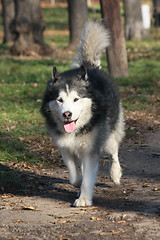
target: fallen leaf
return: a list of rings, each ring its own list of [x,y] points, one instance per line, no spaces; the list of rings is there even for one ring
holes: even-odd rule
[[[62,223],[60,224],[69,223],[76,222],[76,219],[71,219],[67,220],[63,219],[57,219],[53,221],[51,221],[49,222],[55,224],[58,223]]]
[[[35,211],[39,211],[39,210],[32,206],[24,206],[23,205],[22,210]]]
[[[70,240],[70,238],[66,238],[59,235],[55,236],[60,240]]]
[[[23,223],[25,221],[18,219],[16,222],[19,224]]]
[[[147,188],[151,186],[147,184],[145,184],[141,186],[144,188]]]
[[[39,85],[36,83],[34,83],[33,86],[35,88]]]
[[[101,218],[94,216],[92,216],[91,219],[94,220],[100,221],[101,219]]]
[[[98,235],[103,236],[108,236],[112,235],[112,229],[111,232],[102,232]]]
[[[15,197],[14,195],[9,193],[10,194],[5,194],[1,196],[3,200],[4,199]]]
[[[121,220],[116,223],[122,224],[126,224],[126,221],[122,220]]]

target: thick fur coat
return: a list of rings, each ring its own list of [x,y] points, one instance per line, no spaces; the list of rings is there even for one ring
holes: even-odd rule
[[[124,135],[124,123],[123,112],[118,89],[114,81],[110,76],[105,74],[100,68],[100,57],[104,49],[109,46],[109,33],[100,22],[93,22],[91,21],[86,23],[80,39],[80,44],[77,49],[77,54],[72,65],[73,69],[59,74],[55,66],[53,69],[52,78],[48,83],[42,104],[41,111],[46,120],[47,128],[54,142],[59,149],[65,164],[68,167],[70,183],[76,187],[80,187],[80,194],[73,204],[75,206],[88,206],[92,205],[93,190],[96,178],[99,160],[101,151],[105,151],[111,156],[112,164],[110,171],[111,177],[115,184],[119,184],[122,173],[118,157],[118,153],[119,145]]]

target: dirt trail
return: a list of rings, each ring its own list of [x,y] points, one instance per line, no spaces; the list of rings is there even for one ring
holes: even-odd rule
[[[160,132],[145,135],[145,142],[142,144],[124,143],[120,151],[120,157],[123,169],[123,175],[121,187],[115,187],[109,178],[108,170],[109,161],[105,157],[100,163],[100,167],[94,194],[94,206],[87,208],[74,208],[70,206],[77,194],[76,189],[69,185],[68,181],[66,168],[62,167],[57,167],[53,169],[44,169],[31,172],[16,170],[25,183],[24,189],[17,193],[11,190],[12,194],[10,193],[1,195],[0,204],[0,239],[10,239],[14,240],[21,239],[27,240],[38,239],[63,239],[90,240],[97,239],[121,239],[130,240],[143,239],[147,240],[160,239],[160,151],[159,153]]]

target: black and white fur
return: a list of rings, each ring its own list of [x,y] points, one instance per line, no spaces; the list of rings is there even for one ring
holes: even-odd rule
[[[99,160],[101,151],[105,151],[111,156],[112,162],[110,173],[112,179],[115,184],[119,184],[122,173],[118,157],[118,153],[119,145],[124,135],[124,122],[123,111],[120,100],[119,92],[114,81],[110,76],[105,74],[100,68],[100,57],[102,52],[109,44],[109,36],[108,32],[101,23],[89,21],[85,26],[80,39],[80,44],[77,51],[77,56],[75,57],[73,65],[74,69],[59,74],[54,66],[53,71],[52,78],[49,82],[43,100],[41,111],[46,120],[47,128],[55,143],[61,153],[64,162],[68,169],[70,183],[76,187],[80,187],[80,197],[74,201],[74,206],[92,206],[93,190],[96,178]]]

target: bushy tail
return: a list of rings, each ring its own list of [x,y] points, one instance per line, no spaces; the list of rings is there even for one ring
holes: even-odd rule
[[[74,59],[72,66],[74,68],[82,66],[89,68],[92,67],[99,67],[100,69],[100,58],[102,53],[104,49],[110,45],[110,39],[108,30],[105,28],[101,22],[92,21],[88,21],[85,25],[80,38],[80,43],[77,49],[77,54],[75,58]]]

